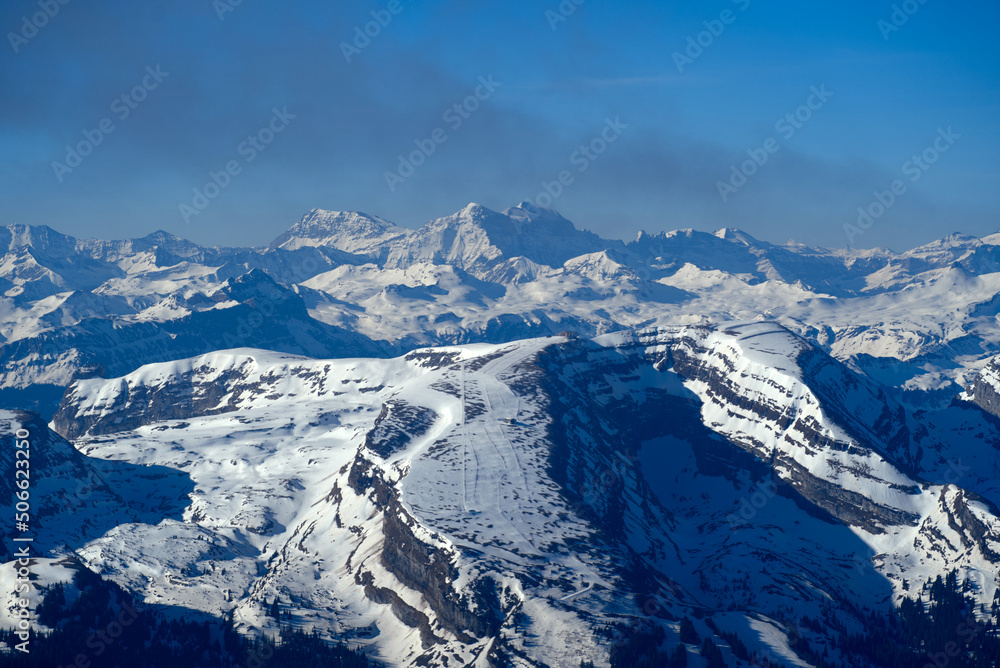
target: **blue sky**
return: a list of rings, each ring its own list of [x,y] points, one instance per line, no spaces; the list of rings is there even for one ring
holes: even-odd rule
[[[170,3],[109,0],[41,0],[54,15],[43,19],[38,1],[8,0],[0,11],[5,40],[0,49],[0,185],[5,223],[45,224],[77,237],[134,238],[161,228],[204,244],[265,245],[311,208],[365,211],[413,228],[474,201],[499,210],[527,199],[549,205],[544,185],[557,194],[550,207],[603,236],[628,239],[643,230],[740,228],[759,238],[840,247],[886,245],[899,251],[956,231],[982,236],[1000,230],[1000,42],[994,35],[1000,8],[996,2],[879,2],[801,3],[755,0],[705,2],[505,1],[455,2],[264,2],[257,0],[176,0]],[[367,43],[353,40],[375,11],[385,23]],[[880,214],[857,230],[858,207]],[[915,170],[909,160],[926,152],[934,161]],[[886,204],[895,180],[905,187],[890,205]],[[400,155],[421,165],[400,170]],[[67,156],[82,143],[87,156]]]

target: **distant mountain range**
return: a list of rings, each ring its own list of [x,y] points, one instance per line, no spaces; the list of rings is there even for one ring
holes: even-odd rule
[[[938,577],[954,571],[984,616],[1000,603],[1000,237],[952,236],[907,252],[836,250],[764,243],[740,231],[644,233],[628,244],[582,231],[553,211],[515,207],[500,213],[474,204],[414,231],[366,214],[312,211],[266,248],[204,248],[162,232],[127,241],[76,240],[44,227],[0,227],[2,394],[0,432],[9,440],[20,426],[32,433],[40,519],[34,531],[41,585],[70,580],[66,564],[75,559],[170,616],[227,615],[240,630],[277,632],[276,607],[284,624],[344,640],[391,666],[610,666],[616,644],[657,628],[666,649],[688,634],[715,640],[725,664],[799,666],[865,665],[847,649],[879,611],[923,594]],[[1,512],[14,514],[13,459],[3,458]],[[0,627],[14,620],[16,601],[0,598]],[[706,647],[690,646],[691,666],[709,665]],[[13,578],[10,562],[0,569],[0,581]]]
[[[422,346],[472,342],[505,342],[571,330],[585,336],[647,326],[763,319],[779,322],[855,369],[889,386],[914,407],[942,407],[967,386],[973,375],[999,350],[1000,234],[981,239],[957,234],[906,252],[845,250],[765,243],[734,229],[711,234],[690,230],[639,236],[628,244],[581,230],[555,212],[524,205],[498,213],[472,203],[455,214],[413,231],[362,213],[311,211],[266,248],[205,248],[164,232],[124,241],[77,240],[48,228],[13,225],[0,229],[0,288],[4,293],[0,314],[1,404],[13,408],[35,407],[50,416],[69,381],[81,374],[124,374],[144,364],[183,358],[220,349],[248,346],[314,356],[391,356]]]

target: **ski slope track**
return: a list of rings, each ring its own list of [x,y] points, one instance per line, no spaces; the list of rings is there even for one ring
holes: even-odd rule
[[[244,629],[273,629],[264,609],[276,597],[285,604],[296,625],[348,636],[394,666],[416,661],[480,663],[500,651],[566,666],[555,642],[531,644],[530,638],[560,638],[601,655],[593,614],[618,616],[617,575],[612,558],[596,549],[593,558],[566,550],[564,540],[588,542],[595,529],[573,515],[546,473],[545,413],[516,395],[504,380],[559,338],[504,345],[420,350],[400,359],[321,361],[244,349],[143,368],[118,380],[82,379],[72,384],[52,426],[75,437],[80,451],[91,457],[181,470],[195,484],[181,522],[125,523],[76,549],[86,563],[154,602],[217,613],[231,609]],[[598,582],[598,605],[573,595]]]

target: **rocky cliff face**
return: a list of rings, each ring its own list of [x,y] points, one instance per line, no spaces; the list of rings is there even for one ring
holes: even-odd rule
[[[964,396],[993,416],[1000,417],[1000,358],[993,358],[983,370],[973,376],[972,381]]]
[[[1000,533],[997,510],[991,503],[954,486],[928,484],[913,451],[919,448],[910,428],[922,434],[927,430],[887,397],[881,389],[780,327],[758,323],[718,328],[696,327],[664,329],[599,337],[600,348],[581,342],[558,349],[558,361],[549,365],[567,380],[556,393],[569,408],[586,404],[591,426],[575,425],[558,438],[553,477],[571,490],[583,467],[579,460],[602,450],[595,446],[573,448],[564,434],[608,434],[605,447],[619,459],[611,458],[612,499],[641,495],[623,488],[632,468],[622,464],[635,456],[636,444],[665,437],[689,442],[699,471],[740,477],[740,471],[768,477],[766,498],[784,497],[811,516],[832,524],[851,527],[880,557],[862,562],[893,582],[895,598],[904,595],[903,578],[921,579],[935,570],[909,567],[911,546],[918,542],[926,559],[942,569],[960,563],[972,573],[993,572]],[[628,518],[597,498],[596,516],[617,527],[643,526],[642,537],[648,540],[651,518]],[[969,506],[976,520],[960,521],[966,499],[978,499]],[[997,585],[991,577],[983,599],[990,600]],[[561,421],[572,425],[576,419],[568,408]],[[750,463],[741,458],[736,448],[751,456]],[[666,517],[656,523],[674,528]]]

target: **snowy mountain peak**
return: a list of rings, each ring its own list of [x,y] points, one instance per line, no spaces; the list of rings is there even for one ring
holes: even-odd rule
[[[973,243],[978,243],[980,240],[976,237],[957,231],[943,237],[939,242],[943,244],[954,244],[956,245],[961,244],[963,245]]]
[[[367,253],[388,241],[412,233],[408,229],[400,227],[384,219],[361,212],[347,211],[328,211],[320,209],[313,209],[287,231],[270,243],[269,248],[276,249],[294,250],[309,246],[324,246],[352,253]]]
[[[461,217],[474,218],[472,219],[484,217],[490,214],[497,213],[475,202],[469,202],[457,215]]]
[[[345,638],[391,666],[458,665],[566,666],[607,665],[608,629],[661,623],[671,643],[681,617],[693,617],[706,640],[716,627],[773,650],[786,648],[796,619],[824,620],[808,628],[809,645],[832,656],[867,620],[862,612],[919,595],[922,586],[950,570],[974,582],[975,608],[994,602],[1000,558],[1000,360],[1000,251],[1000,247],[957,234],[904,254],[773,245],[736,230],[641,233],[627,245],[578,229],[556,212],[523,204],[498,212],[473,203],[413,231],[359,212],[310,211],[269,249],[202,248],[162,231],[125,241],[73,240],[45,228],[1,227],[0,286],[7,300],[0,326],[0,395],[45,408],[43,419],[0,413],[0,437],[27,419],[40,445],[38,500],[58,500],[36,545],[66,545],[84,564],[154,604],[230,617],[241,631],[278,632],[269,610],[280,600],[281,624]],[[69,493],[82,481],[97,481],[83,507]],[[10,467],[0,487],[12,500]],[[62,245],[69,255],[37,250]]]
[[[426,227],[436,227],[440,226],[451,227],[457,227],[471,224],[484,229],[494,228],[499,229],[511,226],[509,217],[501,213],[475,203],[469,203],[459,211],[451,215],[436,219],[428,223]]]
[[[640,230],[637,234],[635,238],[632,243],[638,244],[649,240],[653,237],[644,230]]]
[[[36,226],[20,224],[13,224],[0,229],[0,247],[5,247],[11,251],[21,248],[29,247],[44,253],[72,255],[75,251],[76,239],[70,236],[64,235],[45,225]]]
[[[562,221],[570,222],[557,211],[553,209],[539,206],[527,201],[523,201],[517,205],[504,210],[503,214],[515,220],[524,221],[534,221],[543,219],[547,220]]]
[[[761,242],[752,236],[741,230],[736,228],[721,228],[712,235],[718,238],[748,246],[755,246],[768,245]]]
[[[140,240],[149,244],[158,246],[163,245],[173,245],[181,243],[192,243],[178,236],[161,229],[142,237]]]
[[[272,308],[282,304],[286,308],[300,308],[300,303],[292,292],[275,281],[267,272],[255,268],[244,274],[230,278],[225,282],[224,286],[215,293],[214,298],[221,301],[227,298],[233,301],[269,304]]]

